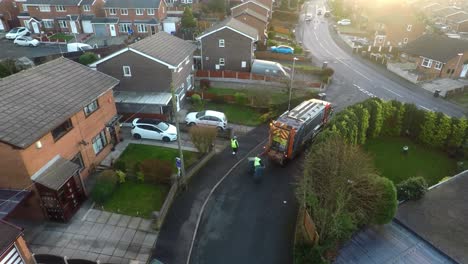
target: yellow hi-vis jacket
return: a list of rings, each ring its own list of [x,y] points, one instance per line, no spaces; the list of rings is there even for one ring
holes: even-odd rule
[[[258,167],[261,166],[261,159],[257,157],[255,157],[254,163],[254,167]]]
[[[231,139],[231,147],[234,148],[238,148],[239,146],[237,139]]]

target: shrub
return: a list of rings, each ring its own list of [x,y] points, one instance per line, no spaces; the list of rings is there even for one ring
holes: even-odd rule
[[[246,105],[248,101],[247,95],[245,93],[237,92],[234,94],[235,102],[239,105]]]
[[[302,54],[303,52],[303,48],[299,46],[296,46],[294,49],[294,54]]]
[[[94,53],[90,52],[85,52],[84,54],[79,57],[79,63],[80,63],[84,65],[88,65],[98,60],[98,56]]]
[[[172,171],[172,165],[169,161],[163,160],[153,159],[149,159],[143,161],[140,166],[140,169],[144,176],[145,182],[153,184],[169,184],[171,179]]]
[[[277,19],[284,22],[297,22],[299,17],[298,13],[285,11],[279,10],[277,10],[273,12],[273,19]]]
[[[113,169],[117,171],[127,172],[125,171],[127,171],[126,164],[125,162],[121,160],[117,160],[113,165]]]
[[[275,114],[271,112],[268,112],[260,116],[260,120],[263,124],[264,123],[271,120],[275,118]]]
[[[206,79],[202,79],[201,81],[200,79],[200,88],[203,90],[209,89],[211,86],[210,80]]]
[[[277,32],[271,31],[269,31],[268,34],[268,38],[271,39],[275,37],[276,33]]]
[[[100,173],[97,177],[96,183],[93,189],[92,188],[91,196],[95,202],[101,204],[105,202],[112,195],[115,190],[117,183],[117,179],[116,174],[114,171],[110,170],[105,170]]]
[[[189,133],[192,141],[196,148],[202,153],[206,153],[210,151],[215,140],[217,135],[217,129],[213,127],[198,126],[194,126],[189,129]]]
[[[426,180],[422,177],[412,177],[403,181],[398,184],[397,185],[398,200],[402,201],[405,200],[417,200],[423,197],[426,191],[428,186]]]
[[[398,203],[396,189],[392,181],[387,178],[383,177],[375,177],[376,190],[378,190],[380,194],[380,198],[376,200],[375,210],[373,213],[373,219],[372,223],[379,224],[385,224],[390,222],[393,218],[396,212]]]
[[[138,171],[137,173],[136,171],[137,181],[143,183],[145,179],[144,175],[141,171]]]
[[[299,243],[295,245],[294,250],[294,264],[308,264],[312,263],[317,264],[322,264],[329,263],[323,259],[322,256],[322,251],[320,247],[318,246],[310,246],[304,243]]]
[[[191,97],[193,108],[197,111],[202,111],[204,108],[204,103],[199,94],[195,94]]]
[[[277,42],[273,40],[269,39],[267,41],[267,46],[269,47],[278,45],[277,44]]]
[[[122,171],[118,170],[115,172],[117,177],[120,184],[125,183],[126,179],[126,173]]]
[[[323,69],[321,74],[324,76],[332,76],[334,74],[334,70],[332,68],[328,67],[324,68],[326,69]]]

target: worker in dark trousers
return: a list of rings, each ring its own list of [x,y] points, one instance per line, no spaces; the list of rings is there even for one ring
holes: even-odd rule
[[[235,136],[231,139],[231,143],[232,153],[234,156],[237,152],[239,145],[238,141],[236,136]]]
[[[264,166],[263,165],[261,158],[260,159],[257,155],[254,159],[254,178],[255,182],[260,182],[263,175]]]

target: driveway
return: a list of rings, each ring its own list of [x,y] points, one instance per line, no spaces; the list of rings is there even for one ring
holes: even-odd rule
[[[42,44],[37,47],[23,47],[14,45],[12,40],[8,40],[3,37],[0,41],[0,59],[26,57],[30,58],[44,56],[52,54],[59,54],[62,52],[67,52],[66,45],[52,44]]]

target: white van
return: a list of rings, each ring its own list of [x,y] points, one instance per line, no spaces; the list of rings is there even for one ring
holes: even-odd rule
[[[288,68],[277,62],[263,60],[259,60],[255,59],[252,64],[251,71],[251,73],[255,74],[271,76],[282,77],[290,78],[290,76],[287,70]]]
[[[85,51],[93,49],[93,47],[87,44],[83,43],[68,43],[67,46],[67,50],[68,52]]]

